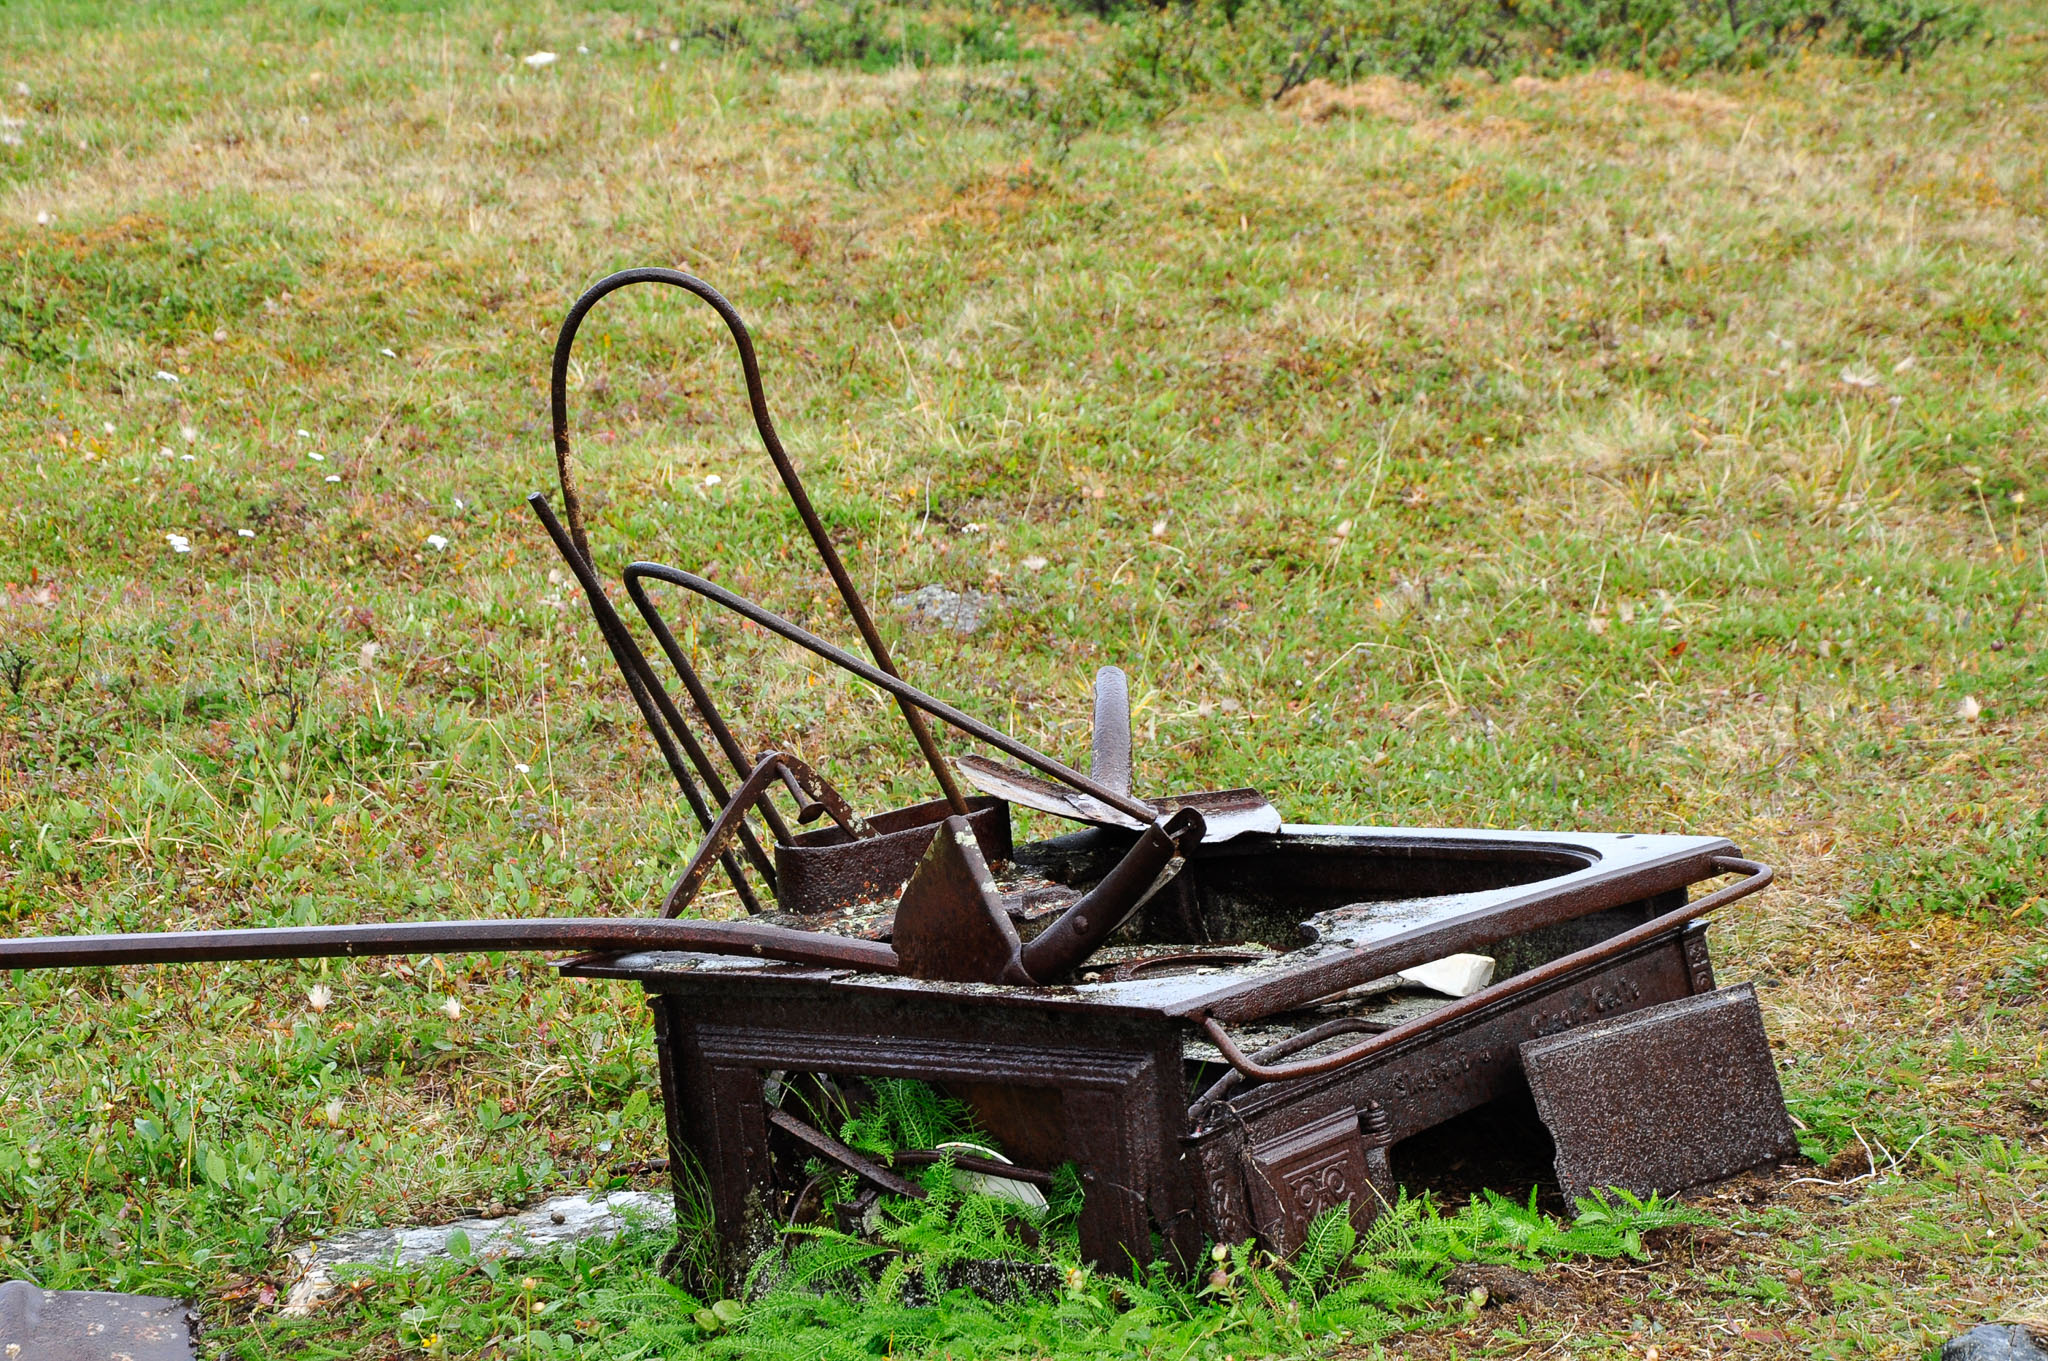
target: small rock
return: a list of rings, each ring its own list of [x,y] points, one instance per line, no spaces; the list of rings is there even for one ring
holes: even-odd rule
[[[892,603],[923,622],[964,634],[977,631],[994,605],[993,598],[976,590],[956,592],[932,583],[913,592],[896,596]]]
[[[1446,1290],[1474,1299],[1482,1306],[1516,1303],[1528,1305],[1542,1304],[1552,1296],[1552,1290],[1534,1275],[1505,1267],[1484,1265],[1466,1265],[1454,1269],[1444,1281]]]
[[[2037,1344],[2025,1326],[1986,1323],[1944,1343],[1941,1352],[1941,1361],[2048,1361],[2048,1351]]]

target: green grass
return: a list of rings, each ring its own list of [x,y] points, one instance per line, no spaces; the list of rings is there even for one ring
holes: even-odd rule
[[[1631,75],[1368,84],[1284,109],[1200,90],[1112,110],[1061,77],[1123,29],[1023,10],[965,44],[975,11],[919,10],[924,57],[725,43],[656,7],[14,4],[4,8],[0,238],[0,916],[18,933],[645,909],[695,840],[521,497],[550,483],[544,365],[558,318],[583,284],[624,264],[683,264],[725,289],[754,326],[783,434],[872,602],[933,582],[997,596],[995,621],[969,640],[882,615],[910,678],[1060,755],[1084,750],[1090,672],[1113,661],[1132,673],[1143,784],[1257,784],[1297,820],[1719,832],[1780,867],[1780,886],[1714,930],[1723,979],[1756,978],[1821,1184],[1705,1202],[1722,1228],[1553,1307],[1405,1314],[1418,1349],[1680,1355],[1738,1345],[1844,1356],[1921,1354],[1950,1329],[2047,1290],[2039,1211],[2048,1182],[2042,764],[2048,760],[2048,360],[2044,356],[2048,35],[2028,5],[1992,5],[1989,34],[1901,71],[1830,54],[1668,85]],[[402,1354],[414,1285],[287,1326],[265,1298],[309,1231],[517,1205],[661,1152],[645,1012],[634,996],[513,956],[18,975],[0,985],[0,1275],[196,1296],[240,1353]],[[748,428],[733,363],[702,308],[623,294],[592,318],[571,384],[600,564],[670,560],[850,640]],[[796,750],[867,808],[929,795],[907,738],[872,697],[754,634],[698,614],[695,645],[745,743]],[[488,1315],[583,1295],[573,1263],[447,1287]],[[609,1290],[659,1294],[648,1245],[595,1248]],[[1126,1332],[1125,1351],[1182,1354]]]

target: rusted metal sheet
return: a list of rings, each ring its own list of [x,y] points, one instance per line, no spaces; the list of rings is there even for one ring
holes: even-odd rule
[[[1521,1058],[1540,1115],[1556,1142],[1558,1181],[1569,1196],[1617,1186],[1638,1195],[1678,1192],[1788,1157],[1798,1149],[1754,990],[1746,984],[1643,1009],[1616,1020],[1594,1023],[1521,1045]]]
[[[104,1292],[44,1290],[26,1281],[0,1282],[0,1355],[15,1361],[193,1361],[197,1314],[185,1302],[168,1298]]]

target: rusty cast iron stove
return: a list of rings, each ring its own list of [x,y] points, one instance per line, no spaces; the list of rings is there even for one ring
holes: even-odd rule
[[[1315,1215],[1342,1203],[1364,1224],[1397,1194],[1388,1151],[1490,1101],[1535,1092],[1566,1189],[1678,1190],[1789,1154],[1792,1138],[1754,996],[1716,988],[1702,918],[1769,883],[1772,873],[1717,837],[1385,828],[1287,823],[1256,790],[1135,795],[1126,679],[1112,667],[1097,675],[1090,770],[1079,772],[904,681],[773,428],[751,339],[732,305],[702,281],[673,270],[634,269],[602,279],[572,306],[553,355],[553,431],[566,525],[538,493],[530,504],[577,582],[655,744],[705,834],[652,917],[395,924],[0,941],[0,967],[527,948],[576,950],[565,975],[637,981],[653,1009],[672,1169],[680,1199],[700,1171],[710,1188],[725,1271],[734,1275],[806,1205],[805,1161],[838,1164],[876,1193],[923,1194],[901,1170],[946,1155],[961,1171],[1039,1187],[1071,1161],[1086,1190],[1079,1232],[1085,1257],[1119,1272],[1163,1256],[1190,1266],[1207,1240],[1295,1247]],[[638,282],[679,287],[713,306],[731,331],[762,442],[868,650],[866,661],[695,574],[648,562],[624,570],[624,591],[684,697],[679,703],[599,577],[588,543],[568,432],[567,375],[577,329],[599,299]],[[935,801],[863,816],[817,771],[790,752],[745,749],[667,623],[658,595],[704,598],[890,694],[939,790]],[[878,1162],[807,1122],[797,1087],[920,1078],[966,1101],[1013,1162],[923,1149]],[[732,884],[745,920],[684,919],[714,875]],[[1024,845],[1012,840],[1013,804],[1068,820],[1077,830]],[[1019,764],[942,751],[932,718]],[[1691,889],[1734,874],[1736,881],[1692,899]]]

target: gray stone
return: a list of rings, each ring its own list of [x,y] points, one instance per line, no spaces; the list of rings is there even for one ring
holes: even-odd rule
[[[2048,1361],[2048,1352],[2039,1345],[2025,1326],[1987,1323],[1943,1343],[1940,1361]]]
[[[994,604],[993,597],[971,589],[959,593],[934,584],[924,586],[913,592],[894,596],[893,604],[921,621],[961,633],[972,633],[981,626]]]
[[[15,1361],[192,1361],[197,1316],[187,1304],[175,1299],[103,1292],[44,1290],[26,1281],[0,1282],[0,1356]]]
[[[495,1218],[470,1218],[433,1226],[374,1228],[340,1233],[292,1251],[303,1272],[287,1298],[284,1313],[304,1315],[337,1286],[333,1273],[340,1267],[407,1265],[452,1257],[449,1244],[458,1231],[466,1237],[470,1254],[481,1257],[513,1257],[571,1241],[614,1236],[633,1227],[663,1228],[673,1223],[673,1199],[667,1192],[620,1191],[557,1197],[514,1215]]]

